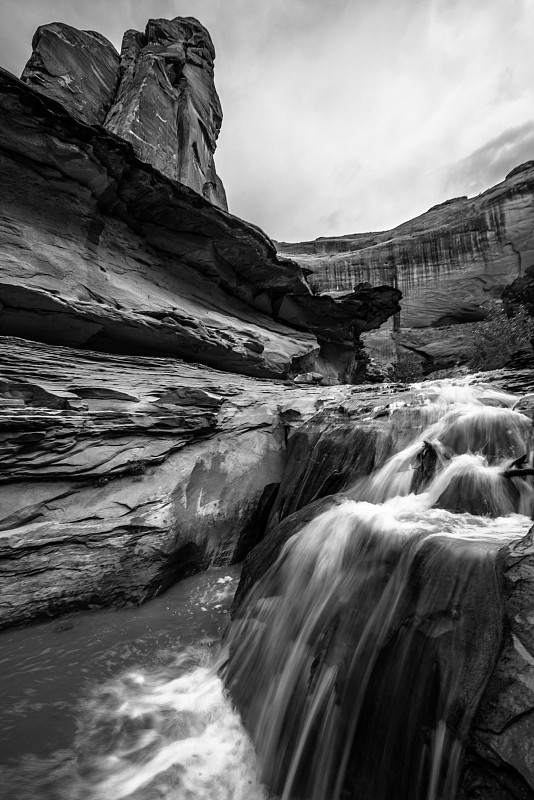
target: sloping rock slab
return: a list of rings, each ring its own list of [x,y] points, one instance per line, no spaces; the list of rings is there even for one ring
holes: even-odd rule
[[[259,541],[284,468],[287,431],[307,420],[325,405],[342,403],[349,387],[299,387],[233,375],[170,359],[111,355],[52,346],[6,337],[0,340],[0,627],[85,607],[142,602],[185,575],[211,565],[233,563]]]

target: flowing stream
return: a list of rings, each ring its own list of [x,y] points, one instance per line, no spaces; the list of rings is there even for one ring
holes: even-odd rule
[[[127,664],[111,655],[109,643],[102,648],[112,663],[109,673],[92,675],[70,700],[72,732],[67,741],[23,758],[15,747],[6,766],[2,798],[62,800],[338,800],[454,800],[459,782],[465,737],[498,653],[502,632],[501,590],[496,556],[499,548],[525,535],[531,525],[534,497],[531,478],[505,478],[502,471],[514,460],[532,451],[532,422],[513,408],[516,397],[469,383],[434,382],[414,387],[409,404],[411,427],[401,426],[396,453],[371,475],[356,480],[337,505],[327,507],[286,541],[276,560],[249,592],[217,648],[212,645],[222,626],[212,623],[211,636],[191,619],[174,641],[150,638],[151,662],[134,655]],[[206,576],[203,596],[194,582],[182,588],[181,605],[196,597],[207,615],[225,612],[235,576]],[[33,642],[27,631],[0,636],[7,649],[2,663],[12,676]],[[143,610],[153,635],[175,601],[171,592]],[[405,400],[390,407],[391,420],[406,413]],[[73,663],[82,668],[87,653],[80,642]],[[60,671],[63,662],[53,653],[43,660]],[[110,611],[87,617],[109,620]]]

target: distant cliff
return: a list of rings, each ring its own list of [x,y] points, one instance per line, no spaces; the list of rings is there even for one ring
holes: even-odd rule
[[[348,235],[292,244],[278,243],[278,253],[294,258],[303,268],[311,271],[307,279],[317,290],[337,295],[364,281],[373,284],[387,283],[402,290],[401,312],[395,319],[396,329],[440,328],[483,319],[488,299],[500,298],[505,287],[534,264],[534,160],[513,169],[503,182],[474,198],[460,197],[434,207],[424,214],[389,231]],[[445,331],[430,333],[436,356],[447,359],[448,337],[458,352],[458,334],[456,330],[448,336]],[[393,328],[393,321],[388,321],[386,328]]]

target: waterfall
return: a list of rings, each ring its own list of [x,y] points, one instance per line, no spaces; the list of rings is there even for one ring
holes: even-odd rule
[[[247,595],[227,636],[225,679],[253,738],[265,784],[282,800],[335,800],[342,797],[375,800],[452,800],[456,795],[465,737],[495,659],[501,635],[500,585],[495,560],[499,547],[527,533],[533,506],[533,487],[523,478],[506,479],[502,473],[509,462],[531,451],[531,420],[510,408],[516,398],[480,387],[435,385],[416,391],[416,415],[411,408],[412,438],[377,471],[345,492],[346,501],[323,512],[295,533],[285,544],[277,559]],[[425,447],[433,456],[431,473],[414,483]]]
[[[389,420],[395,444],[371,475],[355,478],[336,503],[319,501],[314,519],[307,507],[281,523],[290,531],[284,542],[269,533],[280,549],[256,582],[242,580],[248,588],[217,651],[200,641],[179,645],[159,669],[140,666],[92,686],[79,704],[76,738],[71,748],[38,758],[29,758],[4,772],[0,798],[28,800],[336,800],[455,800],[460,779],[464,749],[474,714],[500,650],[503,618],[498,550],[528,533],[534,504],[532,478],[502,474],[517,458],[530,465],[532,421],[512,408],[517,397],[467,383],[434,382],[415,386],[411,393],[389,404]],[[199,591],[187,605],[201,614],[220,607],[222,593]],[[217,579],[223,589],[230,577]]]

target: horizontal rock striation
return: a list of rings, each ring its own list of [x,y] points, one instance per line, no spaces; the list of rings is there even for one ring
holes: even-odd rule
[[[188,186],[220,208],[227,209],[225,189],[216,173],[213,156],[222,121],[222,110],[214,83],[215,50],[208,32],[195,18],[178,18],[172,20],[150,19],[144,32],[129,30],[124,35],[120,58],[112,44],[98,33],[78,30],[62,23],[53,23],[39,27],[32,41],[33,52],[22,74],[22,80],[47,96],[59,102],[82,123],[103,125],[110,131],[131,142],[140,159],[151,164],[165,175]]]
[[[372,355],[383,363],[394,363],[403,350],[414,350],[413,341],[418,335],[410,329],[434,327],[448,330],[430,334],[429,347],[416,348],[428,369],[434,363],[437,369],[465,360],[467,350],[466,333],[452,326],[481,320],[486,316],[488,300],[501,297],[504,288],[534,265],[534,162],[530,161],[514,169],[503,182],[474,198],[459,197],[434,207],[424,214],[389,231],[341,236],[294,244],[278,243],[278,252],[293,258],[305,269],[310,270],[309,282],[319,291],[339,296],[361,282],[369,282],[373,285],[384,283],[398,287],[402,292],[402,307],[399,315],[385,325],[385,331],[367,337]]]
[[[354,381],[361,372],[358,338],[361,331],[376,327],[398,309],[399,292],[390,287],[364,288],[341,301],[313,295],[298,265],[277,257],[273,243],[258,229],[219,210],[185,186],[169,179],[137,157],[130,144],[99,127],[90,127],[75,120],[64,108],[3,71],[0,75],[0,156],[4,181],[2,210],[0,216],[0,334],[113,352],[170,355],[239,373],[267,377],[289,377],[312,370],[327,376],[329,382]]]
[[[351,395],[351,387],[299,387],[233,375],[171,359],[109,355],[0,336],[0,627],[87,607],[140,602],[160,592],[185,575],[215,564],[229,564],[241,559],[262,535],[284,470],[287,433],[316,414],[319,408],[342,405]]]
[[[348,291],[356,284],[367,281],[374,285],[381,283],[397,286],[404,294],[398,325],[410,328],[445,325],[482,319],[485,313],[480,307],[489,297],[500,297],[504,287],[534,263],[534,162],[514,169],[503,182],[474,198],[458,198],[435,207],[424,214],[389,231],[329,238],[294,244],[278,243],[278,251],[293,258],[305,268],[311,270],[310,283],[319,290],[334,293]]]

